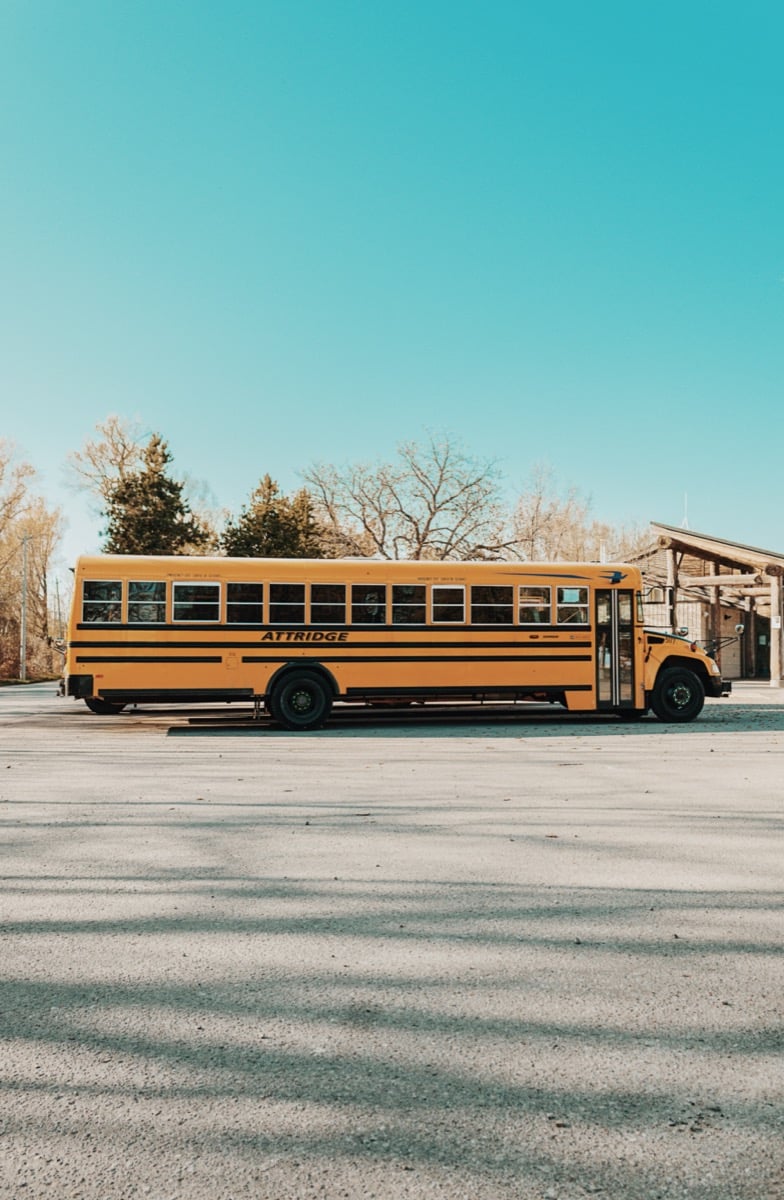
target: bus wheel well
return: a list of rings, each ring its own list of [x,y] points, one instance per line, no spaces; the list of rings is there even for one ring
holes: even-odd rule
[[[305,673],[320,678],[324,683],[333,699],[338,696],[339,690],[334,677],[330,671],[319,662],[312,662],[305,659],[300,661],[286,664],[277,670],[268,683],[264,696],[268,700],[270,696],[280,685],[282,680],[293,674]]]
[[[694,674],[706,685],[708,681],[708,673],[703,663],[696,659],[693,661],[685,660],[683,656],[670,656],[664,660],[659,668],[659,672],[671,668],[676,668],[690,670]]]

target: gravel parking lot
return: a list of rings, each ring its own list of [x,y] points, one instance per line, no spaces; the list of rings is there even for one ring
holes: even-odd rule
[[[742,683],[689,726],[476,712],[454,721],[420,712],[347,719],[306,736],[224,720],[231,714],[159,710],[98,718],[47,684],[0,689],[0,817],[2,821],[0,1190],[9,1197],[97,1200],[307,1200],[324,1197],[436,1200],[655,1200],[776,1200],[784,1195],[783,1049],[784,691]]]

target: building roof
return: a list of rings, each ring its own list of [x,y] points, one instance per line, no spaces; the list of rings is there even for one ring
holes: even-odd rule
[[[784,569],[784,554],[738,543],[706,534],[657,522],[651,522],[651,527],[658,540],[659,547],[672,549],[687,555],[713,562],[720,566],[749,568],[769,574],[780,574]]]

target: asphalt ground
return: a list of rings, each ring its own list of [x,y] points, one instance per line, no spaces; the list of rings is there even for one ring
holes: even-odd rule
[[[347,714],[319,733],[288,734],[229,710],[141,710],[100,718],[46,684],[0,689],[0,1023],[0,1195],[95,1200],[309,1200],[315,1198],[470,1200],[776,1200],[784,1196],[783,896],[784,690],[741,684],[687,726],[499,710]]]

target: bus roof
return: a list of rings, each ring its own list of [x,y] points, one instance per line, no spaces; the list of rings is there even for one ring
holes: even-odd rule
[[[351,577],[434,580],[470,579],[489,576],[512,579],[532,576],[573,579],[580,577],[617,583],[628,580],[631,585],[640,581],[639,567],[621,563],[573,562],[541,563],[516,561],[390,560],[374,558],[313,559],[186,556],[90,555],[77,558],[75,572],[79,577],[188,578],[231,578],[269,576],[290,580],[327,576],[343,579]]]

